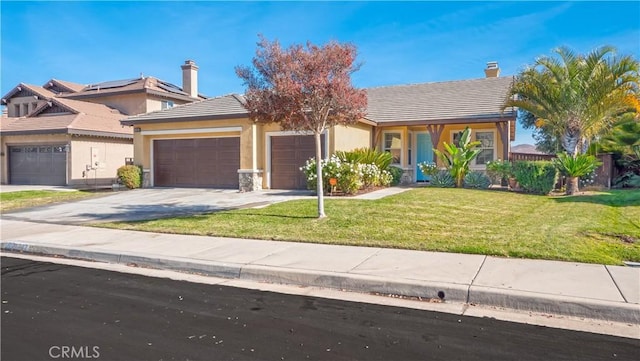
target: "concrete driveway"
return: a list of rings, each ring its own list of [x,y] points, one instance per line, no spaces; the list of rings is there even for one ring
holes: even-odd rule
[[[111,192],[106,192],[98,197],[76,201],[9,212],[2,215],[3,219],[76,225],[99,222],[144,220],[212,212],[231,209],[260,207],[275,203],[294,199],[311,198],[311,193],[307,191],[269,190],[241,193],[235,190],[178,188],[153,188]]]

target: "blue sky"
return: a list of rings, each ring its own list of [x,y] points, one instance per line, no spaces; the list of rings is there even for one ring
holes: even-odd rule
[[[548,54],[555,47],[566,45],[579,52],[586,52],[605,44],[616,46],[621,53],[640,57],[640,1],[614,2],[491,2],[485,1],[463,2],[286,2],[138,1],[16,2],[2,0],[0,4],[1,16],[1,94],[5,94],[20,82],[41,85],[51,78],[86,84],[151,75],[181,86],[181,63],[192,58],[199,66],[199,92],[209,96],[243,92],[242,82],[234,73],[235,65],[249,65],[256,49],[257,34],[262,32],[269,40],[277,39],[284,45],[309,41],[319,44],[332,40],[354,43],[358,48],[362,69],[353,76],[355,86],[364,87],[477,78],[484,76],[483,70],[487,61],[498,61],[503,75],[514,75],[538,56]],[[519,129],[515,144],[533,143],[529,134]]]

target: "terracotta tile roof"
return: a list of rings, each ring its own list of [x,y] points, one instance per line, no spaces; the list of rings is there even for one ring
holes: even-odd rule
[[[428,121],[456,119],[483,118],[494,118],[504,116],[501,109],[513,81],[513,77],[497,77],[455,81],[403,85],[371,88],[367,89],[368,97],[368,105],[367,118],[378,123],[395,122]],[[512,115],[508,109],[507,115]]]
[[[0,130],[4,134],[40,134],[49,132],[54,133],[84,134],[93,135],[132,138],[133,133],[131,127],[123,127],[119,121],[125,116],[118,111],[101,104],[58,98],[51,98],[50,103],[67,109],[70,113],[49,114],[43,112],[50,106],[46,103],[27,117],[15,118],[2,118],[0,125]]]
[[[126,118],[121,123],[131,125],[138,122],[171,120],[178,119],[184,120],[221,118],[248,117],[248,112],[242,105],[244,102],[244,97],[236,94],[231,94],[176,106],[172,108]]]
[[[513,80],[513,77],[498,77],[444,82],[403,85],[371,88],[367,88],[368,98],[367,119],[382,125],[395,122],[420,122],[491,118],[512,117],[516,114],[509,108],[503,113],[501,109]],[[243,116],[247,116],[248,112],[243,108],[244,99],[242,95],[231,94],[179,106],[169,109],[126,118],[122,122],[129,125],[141,122],[206,119],[219,119]]]

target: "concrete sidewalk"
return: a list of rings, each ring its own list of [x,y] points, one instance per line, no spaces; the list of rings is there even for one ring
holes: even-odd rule
[[[640,268],[535,260],[509,259],[486,256],[285,242],[150,233],[53,224],[37,223],[3,219],[1,223],[2,249],[5,256],[17,252],[56,256],[190,272],[226,278],[341,289],[359,292],[413,296],[428,299],[441,299],[448,303],[472,304],[512,309],[640,324]]]

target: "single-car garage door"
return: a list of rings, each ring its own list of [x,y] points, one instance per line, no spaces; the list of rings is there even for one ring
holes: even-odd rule
[[[158,140],[153,140],[154,160],[154,186],[180,187],[239,188],[238,170],[240,166],[240,137],[226,137],[224,138],[205,138]]]
[[[315,141],[313,136],[271,136],[271,178],[270,189],[306,189],[307,184],[304,173],[300,169],[310,157],[315,157]],[[324,153],[324,134],[321,138],[322,149]]]
[[[66,185],[67,154],[65,145],[32,145],[28,146],[12,146],[8,147],[9,157],[9,184],[38,185]]]

